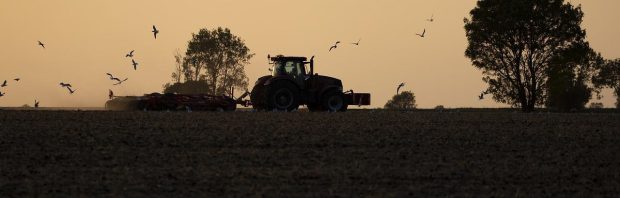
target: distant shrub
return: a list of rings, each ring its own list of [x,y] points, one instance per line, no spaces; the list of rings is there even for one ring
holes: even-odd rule
[[[436,110],[444,110],[445,109],[443,105],[439,105],[434,108]]]
[[[591,103],[589,107],[591,109],[600,109],[604,108],[604,107],[603,103],[597,102],[593,103]]]
[[[404,91],[399,94],[393,96],[393,98],[386,103],[384,107],[384,108],[389,109],[401,109],[405,110],[410,109],[414,109],[417,107],[415,98],[414,94],[410,91]]]

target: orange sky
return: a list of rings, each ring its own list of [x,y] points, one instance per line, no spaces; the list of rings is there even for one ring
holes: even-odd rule
[[[372,93],[373,107],[381,107],[394,93],[399,82],[407,82],[404,90],[414,91],[419,108],[431,108],[439,104],[449,107],[506,107],[489,99],[479,101],[476,96],[485,88],[480,71],[473,67],[464,54],[466,43],[462,20],[475,5],[476,0],[442,0],[432,1],[410,0],[322,0],[308,1],[286,0],[242,1],[208,0],[192,1],[139,0],[131,1],[112,0],[100,1],[66,0],[51,1],[47,0],[0,0],[0,80],[21,77],[20,83],[9,81],[9,86],[0,89],[6,95],[0,98],[0,106],[32,105],[34,99],[40,100],[42,106],[101,107],[107,99],[107,89],[113,89],[117,95],[137,95],[161,91],[162,84],[169,82],[174,63],[173,52],[177,49],[184,50],[191,34],[202,28],[228,27],[235,34],[241,37],[256,56],[245,69],[252,84],[259,77],[268,73],[267,54],[279,54],[305,56],[316,55],[316,73],[341,78],[346,89]],[[608,58],[620,58],[620,29],[616,26],[620,13],[616,11],[620,4],[618,0],[572,0],[573,3],[581,3],[585,14],[584,25],[593,48]],[[121,86],[112,86],[106,72],[130,79]],[[134,49],[139,68],[135,72],[125,54]],[[602,100],[607,108],[613,106],[615,97],[607,89]],[[57,85],[62,81],[73,84],[77,91],[72,95]],[[152,39],[151,25],[155,25],[161,30],[157,40]],[[338,40],[345,43],[329,54],[329,46]],[[427,28],[427,37],[422,39],[414,35]],[[430,23],[424,20],[433,14],[437,21]],[[46,50],[37,45],[37,39],[46,44]],[[360,46],[349,45],[360,38]]]

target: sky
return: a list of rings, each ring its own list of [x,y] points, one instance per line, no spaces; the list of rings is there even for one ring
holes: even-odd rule
[[[315,72],[341,79],[345,90],[372,93],[372,107],[381,107],[395,94],[397,85],[406,82],[405,90],[414,92],[418,108],[432,108],[440,104],[448,108],[465,107],[508,107],[491,99],[478,100],[477,95],[486,88],[481,71],[475,68],[464,55],[467,44],[462,21],[475,6],[477,0],[315,0],[311,1],[289,0],[234,1],[226,0],[106,0],[94,1],[72,0],[0,0],[0,80],[8,79],[9,86],[0,89],[6,95],[0,98],[0,106],[12,106],[31,105],[35,99],[41,101],[41,106],[54,107],[103,107],[110,88],[117,95],[139,95],[162,91],[162,85],[172,80],[170,76],[174,67],[173,53],[177,50],[184,52],[192,34],[203,28],[226,27],[243,40],[255,56],[246,67],[251,86],[257,78],[268,74],[267,55],[315,56]],[[583,24],[592,47],[608,59],[620,58],[620,28],[616,25],[620,15],[616,10],[620,5],[618,0],[572,0],[572,4],[581,4],[585,15]],[[610,90],[604,90],[601,101],[607,107],[613,107],[615,97]],[[108,79],[107,72],[129,80],[117,87]],[[134,59],[139,63],[138,70],[133,70],[130,59],[124,55],[134,49]],[[76,90],[73,95],[59,86],[60,82],[71,83]],[[160,31],[157,39],[152,38],[151,25],[156,25]],[[329,52],[329,47],[336,41],[343,42],[335,51]],[[426,38],[416,37],[424,28],[426,32]],[[39,40],[47,45],[45,50],[36,44]],[[425,20],[432,16],[436,20],[432,23]],[[361,39],[359,46],[349,44]],[[21,78],[20,82],[11,81],[17,77]]]

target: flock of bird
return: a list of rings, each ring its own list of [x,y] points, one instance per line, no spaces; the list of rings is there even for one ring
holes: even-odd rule
[[[119,78],[110,73],[106,73],[110,80],[114,81],[113,85],[120,85],[124,82],[128,80],[128,78]],[[60,87],[67,90],[69,94],[74,94],[77,90],[70,83],[60,82]],[[131,64],[134,70],[137,70],[138,62],[133,59],[135,50],[131,50],[128,54],[125,55],[126,58],[131,58]],[[157,36],[160,32],[154,24],[152,27],[152,32],[155,40]],[[0,88],[8,87],[8,81],[4,80],[2,84],[0,84]],[[38,44],[41,48],[46,49],[46,44],[39,40]],[[37,108],[39,107],[40,101],[36,99],[34,101],[34,107]],[[113,91],[109,88],[109,97],[111,100],[114,96]],[[7,93],[0,90],[0,97],[4,97]],[[20,81],[20,78],[14,78],[13,80],[16,82]]]
[[[124,82],[128,80],[128,78],[123,78],[123,79],[116,77],[110,73],[105,73],[108,75],[109,79],[115,82],[113,85],[120,85]],[[131,64],[134,70],[137,70],[138,62],[133,59],[135,50],[132,50],[124,56],[127,58],[131,58]],[[78,89],[74,89],[71,84],[62,82],[60,84],[61,88],[66,88],[69,92],[69,94],[73,94]],[[160,31],[153,24],[151,33],[152,32],[155,40],[156,39]],[[426,35],[426,29],[425,27],[421,33],[416,33],[415,35],[425,39]],[[338,48],[338,44],[340,44],[340,41],[336,41],[329,49],[329,52]],[[405,86],[404,81],[397,86],[396,94],[400,94],[400,89]],[[425,20],[431,23],[435,21],[434,14],[429,18]],[[114,96],[114,92],[110,88],[108,95],[111,100]],[[483,100],[485,95],[488,93],[482,92],[478,97],[479,100]],[[44,49],[46,49],[45,45],[42,41],[38,41],[38,45],[39,45]],[[361,38],[356,42],[349,43],[356,46],[360,45]],[[7,80],[4,80],[0,87],[3,88],[7,86]],[[35,103],[34,104],[35,108],[39,106],[39,101],[35,99]],[[6,92],[0,91],[0,97],[5,96]],[[15,78],[14,81],[18,82],[21,78]]]
[[[426,28],[424,28],[422,32],[423,33],[417,33],[414,35],[420,36],[418,37],[425,38],[426,36]],[[405,86],[405,85],[404,81],[397,86],[396,94],[398,95],[401,88]],[[484,100],[484,96],[489,93],[487,91],[483,91],[478,97],[479,100]],[[431,22],[431,23],[435,21],[434,16],[434,14],[432,14],[430,18],[426,19],[426,21]],[[330,52],[332,48],[337,48],[336,47],[336,46],[339,42],[337,42],[336,45],[335,45],[330,48]],[[359,40],[358,43],[352,43],[356,45],[360,44],[359,43]]]

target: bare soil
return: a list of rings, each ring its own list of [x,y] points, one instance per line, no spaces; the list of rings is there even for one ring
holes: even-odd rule
[[[376,110],[335,113],[181,112],[34,111],[0,111],[0,197],[45,196],[181,196],[250,196],[254,195],[296,197],[369,196],[391,197],[414,196],[418,197],[473,196],[524,197],[541,196],[604,196],[617,197],[620,193],[620,113],[596,113],[568,114],[538,113],[526,114],[503,111],[465,112],[401,112]]]

